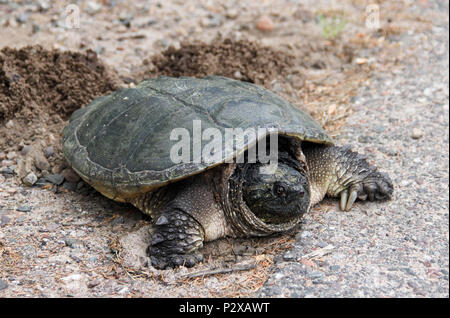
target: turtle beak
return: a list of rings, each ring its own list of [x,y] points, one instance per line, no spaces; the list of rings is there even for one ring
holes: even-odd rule
[[[297,185],[291,188],[290,190],[287,194],[285,198],[285,203],[290,203],[303,197],[305,193],[305,191],[304,187],[300,184]]]

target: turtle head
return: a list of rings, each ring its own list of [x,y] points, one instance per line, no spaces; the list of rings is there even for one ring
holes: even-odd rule
[[[306,175],[286,164],[279,162],[275,169],[270,173],[262,173],[270,170],[262,164],[252,164],[246,171],[244,176],[243,191],[244,200],[252,212],[259,218],[266,223],[284,223],[300,216],[307,211],[310,205],[310,189],[308,179]]]

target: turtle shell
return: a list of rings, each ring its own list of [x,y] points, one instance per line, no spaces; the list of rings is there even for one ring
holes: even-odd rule
[[[278,134],[292,136],[309,142],[332,144],[332,140],[311,116],[269,91],[253,84],[217,76],[209,76],[201,79],[188,77],[174,78],[162,76],[158,78],[145,80],[135,88],[123,88],[107,96],[100,97],[94,100],[86,107],[78,110],[72,114],[69,124],[63,129],[63,151],[66,158],[76,172],[86,181],[109,198],[122,201],[166,184],[201,172],[231,159],[238,154],[243,152],[265,135],[249,136],[238,145],[230,145],[224,142],[221,156],[207,162],[191,156],[191,160],[177,163],[171,159],[171,149],[179,140],[171,140],[172,131],[177,128],[194,137],[194,120],[200,121],[202,130],[214,128],[225,136],[227,128],[266,128],[268,134],[275,129]],[[195,140],[192,149],[196,147]]]

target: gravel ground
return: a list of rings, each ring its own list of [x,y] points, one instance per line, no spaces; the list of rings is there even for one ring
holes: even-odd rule
[[[182,40],[202,39],[209,42],[219,33],[248,37],[275,48],[292,48],[292,52],[306,50],[305,59],[319,61],[301,70],[305,86],[299,91],[287,81],[281,85],[275,81],[268,87],[279,93],[298,101],[330,130],[340,144],[349,144],[390,175],[395,185],[395,195],[392,201],[381,203],[357,203],[351,212],[340,212],[336,201],[327,200],[312,210],[295,231],[268,239],[221,240],[206,245],[204,263],[192,268],[160,271],[148,266],[145,248],[149,240],[149,219],[133,207],[108,200],[82,183],[66,182],[61,186],[51,185],[24,187],[9,173],[0,174],[0,297],[248,297],[448,297],[448,214],[449,150],[448,111],[448,1],[400,1],[383,3],[381,15],[384,24],[381,32],[365,30],[362,18],[366,1],[343,1],[331,8],[328,1],[305,1],[287,0],[274,5],[269,1],[256,2],[166,1],[150,5],[145,1],[75,1],[82,9],[82,28],[77,32],[65,30],[61,25],[65,19],[63,2],[17,1],[4,0],[0,4],[7,14],[0,16],[0,47],[8,45],[14,47],[38,43],[47,48],[78,50],[94,49],[107,64],[114,67],[123,79],[132,78],[142,67],[142,60],[170,46],[179,47]],[[324,41],[315,21],[319,13],[332,14],[337,6],[350,19],[339,41]],[[14,143],[1,150],[5,172],[22,155]],[[344,51],[335,48],[342,41],[354,48],[345,64],[338,56]],[[220,270],[224,268],[246,270],[216,275],[194,276],[202,271]],[[267,14],[274,24],[274,31],[262,30],[271,24],[260,25],[259,18]],[[321,65],[326,56],[331,67]],[[305,39],[311,39],[310,46],[304,46]],[[354,87],[359,80],[359,89],[354,94]]]
[[[448,16],[447,20],[435,21],[431,30],[421,33],[411,32],[398,38],[402,50],[406,53],[399,69],[392,72],[375,73],[364,84],[354,99],[355,113],[349,117],[344,132],[338,139],[341,144],[353,144],[354,148],[379,164],[381,169],[389,173],[395,185],[395,196],[389,204],[358,204],[352,211],[345,213],[339,212],[335,202],[327,211],[322,205],[306,217],[292,249],[280,256],[274,273],[259,292],[259,296],[282,297],[449,297],[449,101]],[[304,256],[315,250],[329,250],[329,254],[313,259]],[[448,3],[436,1],[430,10],[448,11]]]

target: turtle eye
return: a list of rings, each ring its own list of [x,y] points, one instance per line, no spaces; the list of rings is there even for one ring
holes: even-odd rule
[[[275,194],[279,196],[285,196],[286,194],[286,190],[284,186],[279,184],[275,184],[274,189]]]

